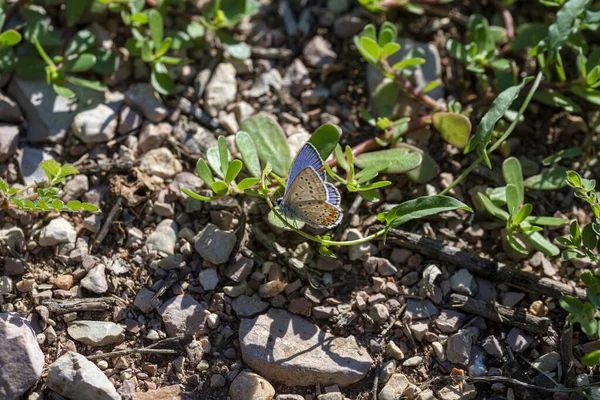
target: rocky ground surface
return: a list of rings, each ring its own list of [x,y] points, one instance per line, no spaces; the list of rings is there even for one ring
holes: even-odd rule
[[[266,220],[267,206],[251,199],[228,199],[207,203],[196,202],[179,192],[182,186],[201,193],[205,185],[194,173],[195,161],[224,134],[235,153],[233,135],[245,119],[260,112],[270,114],[281,124],[294,153],[323,122],[342,126],[344,144],[355,144],[373,132],[361,119],[359,109],[369,102],[366,68],[352,44],[352,37],[377,17],[349,0],[329,0],[286,7],[286,1],[264,5],[258,16],[241,24],[238,32],[256,49],[276,49],[266,58],[257,50],[249,61],[189,56],[195,61],[180,68],[177,97],[160,98],[146,81],[148,72],[142,64],[127,64],[109,81],[110,92],[88,110],[55,95],[47,84],[3,76],[0,109],[0,175],[13,186],[25,186],[45,177],[37,163],[48,158],[74,163],[82,172],[65,184],[62,199],[90,202],[101,207],[101,214],[33,214],[12,210],[0,211],[0,358],[0,390],[6,399],[78,399],[84,393],[95,399],[259,399],[302,400],[369,399],[374,391],[380,400],[406,399],[583,399],[578,393],[544,392],[500,381],[462,384],[447,377],[462,373],[475,377],[507,377],[542,387],[550,387],[566,373],[558,337],[495,322],[453,307],[450,298],[453,293],[550,318],[556,332],[561,332],[565,315],[555,298],[544,297],[472,274],[465,266],[448,265],[389,241],[336,249],[337,260],[319,256],[317,249],[297,236],[271,227]],[[537,253],[516,262],[500,240],[499,230],[485,230],[468,214],[454,212],[408,225],[406,229],[503,262],[555,281],[575,285],[578,275],[594,267],[585,262],[565,263]],[[470,161],[426,130],[408,140],[429,150],[444,172],[427,185],[414,184],[403,176],[392,176],[395,185],[383,191],[384,202],[370,203],[344,192],[343,209],[354,209],[334,232],[338,237],[359,238],[366,233],[381,208],[417,196],[439,192]],[[459,34],[448,19],[402,14],[397,17],[406,46],[422,44],[429,60],[421,73],[425,83],[440,78],[446,84],[437,95],[451,94],[462,100],[473,94],[444,50],[445,39]],[[544,147],[548,135],[567,131],[575,138],[579,131],[556,118],[552,129],[529,118],[511,144],[518,155],[537,162],[554,151]],[[588,223],[590,215],[564,192],[552,192],[540,200],[549,215],[560,212]],[[318,289],[289,267],[290,258],[312,270],[333,286]],[[474,186],[489,184],[490,175],[475,174],[455,195],[468,202]],[[572,340],[578,354],[600,348],[600,341],[588,341],[577,329]],[[570,373],[578,386],[599,381],[577,362]],[[196,120],[193,107],[199,107],[209,115]],[[285,255],[267,247],[275,241],[283,247]],[[562,228],[551,232],[552,237],[564,234]],[[419,108],[406,99],[407,110]],[[464,11],[481,11],[477,4]]]

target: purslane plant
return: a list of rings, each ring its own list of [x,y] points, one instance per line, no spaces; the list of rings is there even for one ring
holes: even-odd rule
[[[95,205],[74,200],[66,203],[60,200],[60,186],[64,183],[66,178],[79,173],[78,169],[69,164],[61,165],[53,160],[45,160],[40,163],[40,166],[47,176],[47,181],[39,182],[21,189],[9,186],[5,181],[0,178],[0,208],[15,208],[27,211],[68,211],[72,212],[81,211],[97,212],[100,210]]]

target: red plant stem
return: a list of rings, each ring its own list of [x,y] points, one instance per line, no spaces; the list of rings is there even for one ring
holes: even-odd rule
[[[502,15],[503,23],[506,30],[508,40],[511,40],[515,38],[514,20],[510,12],[504,5],[501,1],[497,0],[492,0],[492,2],[497,9]]]
[[[376,138],[372,138],[360,143],[352,148],[352,153],[354,157],[355,157],[361,154],[381,147]],[[408,128],[405,134],[407,133],[416,131],[425,127],[430,123],[433,115],[429,114],[410,121]],[[389,133],[390,132],[386,131],[377,138],[383,141],[389,141]],[[332,168],[338,165],[337,158],[334,157],[326,163]]]

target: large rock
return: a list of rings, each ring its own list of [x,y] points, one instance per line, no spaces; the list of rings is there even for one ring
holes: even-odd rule
[[[18,157],[19,171],[24,184],[27,185],[31,185],[37,182],[42,182],[47,180],[47,177],[45,173],[39,165],[42,161],[54,158],[50,154],[39,148],[29,147],[24,147]]]
[[[121,398],[112,384],[106,376],[95,364],[88,360],[84,356],[74,352],[68,352],[59,358],[49,367],[46,382],[47,386],[55,392],[68,399],[97,400],[121,400]]]
[[[123,342],[124,338],[124,328],[112,322],[100,321],[77,321],[68,326],[67,331],[72,338],[78,341],[91,346],[101,346]]]
[[[77,235],[75,229],[71,223],[62,217],[51,220],[49,224],[42,228],[39,239],[39,245],[43,247],[48,247],[63,243],[75,243]]]
[[[16,226],[12,226],[8,224],[4,224],[0,229],[0,242],[4,244],[14,250],[19,251],[24,246],[25,237],[22,229]]]
[[[208,332],[206,325],[206,319],[210,313],[197,302],[192,296],[187,294],[176,296],[166,301],[158,310],[164,322],[167,334],[171,337],[175,336],[200,334]]]
[[[234,66],[229,63],[221,63],[216,68],[206,88],[204,97],[206,102],[208,113],[213,117],[217,115],[219,111],[223,109],[235,100],[237,93],[236,71]]]
[[[236,243],[236,237],[234,233],[218,229],[215,225],[209,223],[203,230],[199,232],[194,239],[194,246],[202,258],[214,264],[221,264],[227,262],[232,251]]]
[[[41,375],[44,364],[44,355],[39,346],[34,331],[27,320],[15,313],[0,313],[0,399],[7,400],[17,400],[38,380]]]
[[[232,383],[229,390],[229,394],[232,400],[271,400],[275,395],[275,391],[273,387],[269,382],[259,375],[249,370],[245,370],[238,375]]]
[[[17,125],[6,124],[4,123],[0,123],[0,164],[6,161],[16,152],[18,144],[19,128]]]
[[[98,104],[96,107],[82,111],[75,115],[71,128],[73,133],[84,143],[100,143],[107,142],[114,138],[118,122],[115,110],[104,104]]]
[[[9,97],[0,92],[0,121],[4,122],[15,123],[20,124],[23,120],[23,116],[16,102]]]
[[[182,164],[172,153],[168,148],[162,147],[148,151],[141,158],[140,168],[149,175],[156,176],[166,179],[172,178],[183,170]]]
[[[154,232],[149,235],[147,239],[146,244],[149,250],[155,250],[163,252],[169,255],[174,254],[177,237],[177,225],[172,219],[165,219],[159,223]]]
[[[239,332],[240,345],[244,362],[262,376],[272,382],[278,382],[291,386],[311,386],[316,384],[327,385],[337,384],[344,387],[359,381],[367,374],[373,361],[366,350],[358,345],[354,337],[336,337],[323,331],[316,325],[298,316],[283,310],[272,308],[269,312],[252,319],[243,319],[240,325]]]

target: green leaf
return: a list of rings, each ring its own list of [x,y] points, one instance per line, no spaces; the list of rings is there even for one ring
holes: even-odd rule
[[[417,219],[447,211],[460,209],[472,212],[471,208],[458,200],[451,197],[443,196],[426,196],[404,202],[384,213],[379,214],[377,218],[381,221],[385,221],[387,229],[394,228],[403,224],[411,220]]]
[[[368,55],[367,61],[374,63],[377,63],[381,55],[380,48],[376,41],[364,36],[360,38],[360,44],[364,50]]]
[[[339,138],[343,132],[339,126],[332,124],[324,124],[315,131],[310,138],[308,142],[312,144],[317,150],[322,159],[326,160],[334,150],[338,143]]]
[[[291,161],[290,153],[284,133],[279,125],[270,115],[264,114],[258,114],[243,121],[241,125],[241,129],[249,134],[253,141],[259,156],[263,163],[270,162],[273,168],[273,172],[281,176],[286,176],[289,172]]]
[[[40,168],[44,171],[49,181],[51,182],[54,178],[55,177],[59,175],[61,168],[60,164],[54,160],[50,159],[49,160],[45,160],[43,161],[39,164]]]
[[[159,48],[155,50],[155,58],[159,58],[166,54],[170,48],[173,41],[172,37],[167,37],[161,44]]]
[[[16,45],[20,42],[22,38],[21,34],[17,31],[13,29],[10,29],[0,34],[0,48],[12,47]]]
[[[571,92],[587,101],[588,102],[596,105],[600,105],[600,91],[591,88],[575,86],[570,89]]]
[[[70,89],[64,86],[60,86],[56,84],[53,84],[53,89],[57,95],[70,99],[76,97],[75,93]]]
[[[563,149],[552,155],[547,157],[543,160],[543,164],[546,166],[556,163],[564,159],[568,159],[581,157],[584,153],[580,147],[572,147],[574,148]]]
[[[523,222],[520,227],[523,231],[524,238],[537,250],[549,256],[555,256],[559,254],[560,250],[542,235],[536,231],[525,231],[525,229],[529,227],[527,222]]]
[[[586,318],[588,319],[583,319],[579,321],[581,326],[582,331],[589,337],[592,337],[596,335],[598,327],[598,322],[593,318]]]
[[[251,54],[251,49],[245,42],[241,42],[234,39],[232,35],[225,31],[221,30],[217,32],[217,35],[221,40],[223,47],[233,58],[242,60],[250,58]]]
[[[576,103],[563,94],[552,89],[548,89],[548,90],[536,92],[533,98],[537,101],[541,103],[552,107],[561,108],[571,112],[578,113],[582,112],[581,107]]]
[[[531,216],[526,219],[527,223],[528,222],[535,225],[548,226],[561,226],[567,223],[568,219],[556,217],[547,217]]]
[[[66,72],[83,72],[88,70],[92,68],[96,62],[96,57],[89,53],[84,53],[77,57],[67,61],[63,65],[63,67]]]
[[[20,209],[23,209],[24,207],[23,202],[20,200],[16,198],[10,198],[10,201],[14,204]]]
[[[206,154],[207,163],[215,174],[221,178],[225,178],[221,169],[221,164],[218,147],[211,147],[207,149]]]
[[[561,46],[565,43],[573,31],[572,30],[579,14],[586,10],[591,0],[568,0],[556,14],[555,21],[549,26],[547,36],[542,40],[538,46],[541,49],[546,50],[553,54],[559,50]]]
[[[55,178],[57,180],[61,180],[69,176],[71,176],[79,173],[79,170],[70,164],[65,164],[60,167],[60,171],[59,172]]]
[[[341,147],[338,142],[334,150],[335,156],[339,166],[343,169],[346,170],[348,169],[348,165],[345,158],[344,153]]]
[[[592,223],[587,223],[589,224],[585,225],[581,231],[582,241],[583,245],[587,248],[591,250],[595,249],[595,246],[596,248],[598,242],[598,238],[596,234],[592,228]]]
[[[198,175],[203,181],[203,182],[209,186],[211,186],[214,181],[214,179],[209,167],[205,160],[201,158],[199,158],[196,165],[196,170]]]
[[[490,214],[499,219],[506,221],[509,219],[509,214],[505,211],[497,206],[486,196],[482,193],[477,193],[477,195],[484,207]]]
[[[196,193],[188,189],[184,188],[180,188],[180,191],[183,193],[196,200],[203,201],[209,201],[212,199],[209,197],[203,196]]]
[[[590,86],[596,84],[600,79],[600,65],[596,65],[589,73],[586,79],[586,83]]]
[[[160,13],[155,9],[151,9],[148,13],[148,21],[151,33],[152,40],[154,44],[154,48],[157,49],[160,47],[163,41],[164,35],[163,19]]]
[[[581,358],[581,361],[583,365],[590,367],[600,364],[600,350],[596,350],[587,354]]]
[[[513,220],[514,225],[520,225],[531,213],[533,209],[533,207],[531,204],[527,203],[522,207],[516,215]]]
[[[145,39],[141,42],[141,56],[143,61],[148,63],[154,60],[154,55],[152,51],[152,45],[150,41]]]
[[[394,174],[402,173],[410,171],[418,167],[422,161],[422,157],[421,153],[404,148],[393,148],[384,150],[360,154],[355,159],[355,165],[362,169],[375,168],[379,165],[385,164],[390,165],[381,172],[384,172]]]
[[[94,44],[95,38],[94,34],[88,30],[79,30],[73,37],[67,46],[65,52],[65,56],[69,57],[74,55],[81,54],[91,49]]]
[[[454,39],[449,39],[446,44],[446,48],[450,54],[460,61],[466,64],[470,61],[469,52],[465,45]]]
[[[229,164],[225,178],[225,182],[229,184],[230,183],[237,177],[241,170],[243,165],[242,161],[238,160],[232,160]]]
[[[525,245],[520,242],[517,238],[509,233],[505,235],[505,237],[507,241],[511,248],[519,253],[527,255],[529,252]]]
[[[581,230],[577,221],[573,221],[570,226],[570,233],[572,242],[577,246],[580,246],[582,241],[581,234]]]
[[[524,186],[532,189],[543,190],[553,190],[558,189],[563,187],[567,185],[566,178],[566,168],[562,167],[556,167],[544,173],[532,176],[524,181]]]
[[[600,309],[600,295],[595,293],[591,288],[587,288],[586,292],[588,299],[592,305],[596,308]]]
[[[532,23],[524,23],[517,26],[516,33],[517,33],[515,38],[509,45],[512,50],[521,50],[526,48],[535,46],[547,35],[548,29],[548,25],[543,23],[534,22]]]
[[[212,190],[218,195],[226,194],[228,190],[228,186],[225,182],[221,181],[214,181],[212,185],[211,186]]]
[[[441,85],[441,81],[437,80],[430,82],[420,91],[424,94],[427,93],[433,90]]]
[[[378,46],[382,47],[386,46],[388,43],[395,42],[397,37],[397,27],[392,23],[386,20],[382,25],[380,29],[378,41]]]
[[[379,194],[376,190],[367,190],[363,191],[358,192],[361,197],[368,201],[373,202],[378,202],[382,199],[381,198]]]
[[[433,125],[441,134],[443,139],[447,142],[456,147],[461,148],[467,144],[471,130],[471,124],[469,118],[459,113],[445,112],[438,112],[433,115]]]
[[[93,49],[92,52],[96,58],[96,62],[93,67],[93,71],[98,73],[102,75],[107,75],[111,74],[117,70],[119,66],[120,61],[115,52],[107,50],[99,49]]]
[[[568,312],[574,314],[581,314],[583,311],[583,302],[577,298],[570,296],[564,296],[559,299],[559,303],[562,308]]]
[[[44,211],[48,210],[48,205],[46,201],[42,199],[39,199],[37,202],[38,208]]]
[[[508,211],[511,216],[515,216],[519,210],[520,204],[519,192],[516,186],[512,184],[508,184],[506,187],[506,196]]]
[[[72,211],[76,211],[80,209],[81,209],[81,204],[83,204],[79,201],[75,200],[73,201],[69,201],[67,204],[67,208]]]
[[[159,93],[165,95],[172,94],[175,90],[175,84],[172,80],[165,65],[159,62],[154,64],[152,69],[151,76],[151,83],[153,88]]]
[[[93,0],[65,0],[65,10],[66,18],[68,26],[74,26],[79,20],[85,11],[90,8],[90,6]]]
[[[53,209],[60,211],[64,208],[64,203],[61,201],[57,199],[53,199],[50,205]]]
[[[8,189],[8,186],[6,182],[1,178],[0,179],[0,191],[4,193],[7,193]]]
[[[267,217],[269,223],[275,227],[288,231],[293,230],[285,224],[273,211],[270,211]],[[302,221],[290,219],[286,219],[283,215],[279,214],[291,225],[298,229],[302,229],[306,225]]]
[[[440,168],[436,161],[427,153],[422,153],[422,162],[417,168],[406,173],[407,177],[408,177],[413,181],[417,183],[426,183],[430,181],[434,178],[439,174]]]
[[[381,53],[383,57],[389,56],[395,53],[400,50],[401,47],[400,44],[393,42],[395,43],[388,43],[382,48]]]
[[[504,161],[502,166],[503,174],[504,179],[507,184],[511,184],[515,186],[517,196],[515,200],[517,201],[517,205],[522,204],[524,200],[524,191],[522,170],[521,165],[518,159],[514,157],[510,157]]]
[[[490,108],[481,120],[477,128],[475,136],[470,139],[465,149],[465,154],[473,151],[477,146],[481,146],[482,152],[487,165],[490,169],[492,167],[487,154],[487,148],[492,135],[493,130],[496,124],[509,109],[511,105],[517,98],[521,90],[527,83],[531,81],[530,77],[523,80],[519,85],[513,86],[505,90],[498,95],[493,102]]]
[[[256,148],[252,139],[248,133],[244,131],[241,131],[237,133],[235,138],[236,142],[236,146],[242,157],[245,166],[252,176],[256,177],[260,177],[261,173],[261,168],[258,154]]]
[[[108,88],[103,84],[101,82],[78,78],[73,76],[67,76],[66,79],[69,82],[78,86],[79,86],[97,91],[104,92]]]
[[[89,203],[81,203],[81,208],[86,211],[91,212],[98,212],[99,210],[99,209],[96,205]]]
[[[219,136],[218,141],[218,148],[220,164],[220,169],[224,176],[226,176],[228,171],[229,166],[229,162],[231,155],[228,148],[227,141],[224,136]]]
[[[258,177],[249,177],[244,179],[237,185],[239,190],[243,191],[252,187],[260,182],[260,178]]]
[[[400,70],[405,68],[410,67],[416,66],[424,64],[426,60],[422,58],[410,58],[398,62],[392,66],[392,69],[396,70]]]

